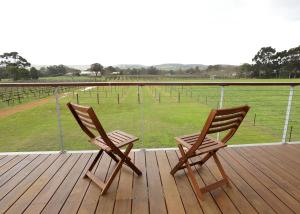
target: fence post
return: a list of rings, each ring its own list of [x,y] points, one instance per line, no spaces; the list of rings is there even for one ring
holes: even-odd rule
[[[288,127],[290,115],[292,105],[292,101],[294,90],[294,86],[291,86],[290,88],[290,92],[289,94],[287,108],[285,120],[283,131],[282,142],[282,144],[285,144],[286,143],[286,139]]]
[[[77,92],[76,97],[77,104],[79,104],[79,96]]]
[[[219,108],[220,110],[223,106],[224,96],[224,86],[221,86],[221,91],[220,95]],[[218,131],[217,135],[217,139],[218,141],[220,137],[220,133]]]
[[[139,93],[139,101],[141,101],[140,98],[140,87],[141,87],[142,95],[141,94],[142,98],[142,102],[140,102],[141,106],[140,104],[140,118],[141,120],[140,123],[141,121],[140,126],[141,136],[142,148],[143,146],[142,151],[145,152],[144,139],[144,122],[145,124],[144,115],[144,109],[143,94],[143,86],[139,86],[138,85]]]
[[[293,126],[291,126],[290,129],[289,142],[291,142],[292,136]]]
[[[57,87],[55,88],[55,92],[56,108],[58,124],[59,138],[60,147],[60,151],[63,153],[65,152],[64,150],[63,133],[62,127],[61,124],[61,116],[59,100],[59,87]]]

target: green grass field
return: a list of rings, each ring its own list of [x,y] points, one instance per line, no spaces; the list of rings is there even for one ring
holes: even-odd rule
[[[171,147],[176,146],[174,137],[179,135],[192,133],[200,131],[211,108],[218,108],[220,98],[220,87],[197,86],[193,87],[169,87],[165,86],[157,87],[146,86],[139,88],[133,87],[100,87],[89,90],[78,89],[67,92],[60,98],[61,115],[65,150],[96,149],[87,142],[87,138],[78,126],[66,106],[68,101],[77,102],[76,93],[80,104],[93,106],[107,132],[116,129],[127,131],[139,137],[140,141],[136,144],[136,148],[148,148]],[[228,107],[247,104],[252,107],[239,131],[230,142],[230,144],[268,143],[281,141],[289,91],[289,87],[237,87],[225,87],[223,107]],[[0,119],[0,151],[26,151],[59,150],[59,139],[54,97],[49,103]],[[300,87],[295,87],[291,117],[288,132],[288,141],[291,133],[291,141],[300,141]],[[268,81],[283,81],[281,80],[263,80]],[[138,97],[138,90],[140,95],[140,103]],[[255,81],[253,80],[238,80],[242,81]],[[191,80],[195,81],[205,81],[203,80]],[[99,97],[99,105],[97,97]]]

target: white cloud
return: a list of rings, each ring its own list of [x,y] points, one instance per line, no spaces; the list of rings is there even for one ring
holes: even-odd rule
[[[89,64],[95,62],[99,62],[105,65],[110,65],[127,63],[154,64],[173,62],[180,63],[196,63],[213,64],[217,63],[238,64],[245,62],[249,62],[260,47],[270,45],[279,50],[286,49],[299,45],[300,31],[300,17],[294,16],[289,17],[289,11],[297,11],[298,5],[296,1],[272,1],[268,0],[262,1],[257,0],[253,1],[237,0],[226,1],[218,0],[203,1],[193,0],[182,1],[176,0],[111,0],[103,1],[29,0],[12,0],[1,2],[1,9],[0,18],[1,22],[0,45],[0,52],[9,51],[17,51],[34,64]]]

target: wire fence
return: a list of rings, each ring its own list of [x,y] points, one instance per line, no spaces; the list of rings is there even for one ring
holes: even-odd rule
[[[200,132],[211,109],[232,107],[248,104],[251,108],[249,112],[237,133],[229,143],[234,144],[252,144],[256,143],[291,142],[300,141],[300,86],[284,84],[275,86],[274,84],[258,85],[253,86],[249,85],[209,84],[173,84],[137,83],[130,85],[114,83],[98,84],[75,84],[71,85],[56,86],[50,85],[40,86],[12,86],[0,87],[0,97],[1,101],[0,110],[0,151],[32,151],[55,150],[87,150],[96,148],[87,143],[87,138],[81,130],[67,108],[66,103],[70,102],[93,107],[106,131],[123,130],[139,137],[140,141],[135,147],[140,148],[176,147],[174,137],[191,133]],[[6,98],[13,100],[8,105]],[[42,104],[40,100],[47,98]]]

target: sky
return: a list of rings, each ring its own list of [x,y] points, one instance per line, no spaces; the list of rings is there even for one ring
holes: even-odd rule
[[[0,0],[0,18],[1,22],[0,35],[0,55],[4,52],[17,51],[32,64],[47,65],[55,64],[76,65],[87,65],[97,62],[105,66],[121,64],[134,64],[153,65],[166,63],[205,64],[236,64],[249,63],[260,48],[266,46],[272,46],[278,51],[284,50],[300,45],[300,0],[294,0],[102,0],[25,0]]]

